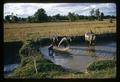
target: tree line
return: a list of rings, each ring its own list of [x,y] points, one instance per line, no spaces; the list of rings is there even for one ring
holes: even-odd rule
[[[105,16],[103,12],[102,12],[98,9],[94,10],[96,9],[91,9],[89,13],[91,14],[88,16],[80,15],[76,14],[73,12],[69,12],[68,15],[64,16],[63,16],[59,14],[57,14],[53,16],[49,16],[47,15],[45,10],[42,8],[41,8],[37,10],[38,11],[34,13],[34,15],[26,17],[27,18],[18,17],[18,16],[13,14],[13,13],[10,15],[6,15],[4,19],[4,22],[15,23],[26,22],[31,23],[35,23],[50,22],[62,22],[63,20],[63,22],[67,21],[68,23],[68,21],[72,22],[82,20],[96,20],[103,21],[103,19],[117,18],[115,16],[107,15]]]

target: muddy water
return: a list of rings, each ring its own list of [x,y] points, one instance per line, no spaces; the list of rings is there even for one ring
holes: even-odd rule
[[[82,45],[81,47],[80,45],[74,46],[70,46],[69,53],[71,54],[63,54],[54,52],[52,55],[49,55],[48,50],[48,46],[47,46],[40,48],[39,47],[40,52],[44,55],[45,58],[50,60],[54,63],[58,65],[60,65],[65,68],[76,71],[85,72],[88,65],[92,62],[99,59],[112,59],[116,54],[116,43],[114,42],[110,42],[112,43],[107,43],[103,45],[98,45],[89,47],[84,45],[84,46]]]
[[[9,76],[11,74],[9,73],[13,73],[11,72],[16,69],[18,66],[19,68],[19,64],[7,64],[9,65],[5,65],[4,68],[4,76]]]
[[[24,43],[20,41],[17,41],[13,42],[4,42],[4,76],[6,76],[13,72],[19,65],[20,61],[19,52],[19,50],[23,44]]]

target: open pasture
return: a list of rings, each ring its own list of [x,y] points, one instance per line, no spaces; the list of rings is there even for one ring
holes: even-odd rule
[[[83,36],[85,33],[86,32],[90,30],[91,28],[93,32],[97,34],[112,33],[116,33],[116,22],[114,19],[113,23],[109,23],[109,20],[105,20],[103,21],[87,21],[71,22],[57,22],[41,23],[5,23],[4,26],[4,42],[15,41],[23,41],[27,39],[28,38],[32,38],[47,37],[55,35],[62,36],[66,35],[67,36]]]

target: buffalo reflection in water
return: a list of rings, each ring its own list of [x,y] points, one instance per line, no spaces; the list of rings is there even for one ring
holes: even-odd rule
[[[96,53],[95,46],[89,46],[85,49],[86,55],[88,55],[94,57],[96,57]]]

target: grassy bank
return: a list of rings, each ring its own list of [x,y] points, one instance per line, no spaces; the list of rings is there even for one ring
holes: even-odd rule
[[[108,19],[103,21],[85,21],[81,22],[83,21],[77,22],[58,22],[42,23],[20,23],[22,24],[17,23],[11,24],[13,23],[9,24],[6,24],[5,22],[4,27],[4,42],[13,41],[20,41],[18,40],[22,41],[26,40],[28,38],[33,38],[48,37],[53,35],[64,36],[64,35],[69,36],[83,36],[85,32],[89,31],[91,28],[93,32],[97,34],[114,33],[116,33],[116,22],[114,19],[113,23],[109,23]]]

